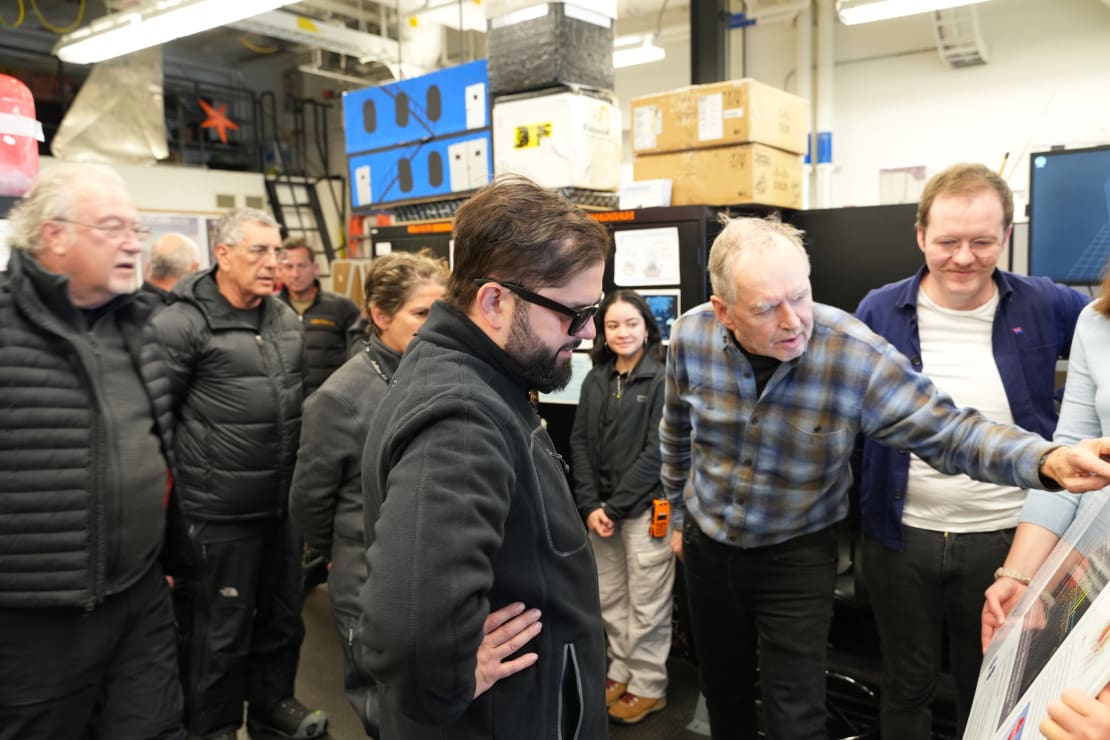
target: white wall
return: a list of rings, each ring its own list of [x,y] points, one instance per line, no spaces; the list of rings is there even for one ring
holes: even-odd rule
[[[980,161],[996,168],[1010,152],[1006,171],[1020,204],[1024,202],[1028,176],[1028,153],[1054,145],[1083,146],[1110,142],[1110,6],[1099,0],[995,0],[978,6],[981,29],[992,53],[988,65],[962,69],[948,68],[936,52],[931,14],[852,27],[836,23],[833,116],[833,169],[831,205],[866,205],[879,203],[879,168],[924,164],[930,174],[958,160]],[[794,91],[795,30],[793,21],[731,32],[730,71]],[[689,84],[689,41],[663,62],[618,71],[616,87],[626,113],[629,98]],[[746,71],[742,66],[744,36],[747,40]]]

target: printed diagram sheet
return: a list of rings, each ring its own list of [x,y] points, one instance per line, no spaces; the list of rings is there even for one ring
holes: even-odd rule
[[[1104,588],[1110,578],[1110,494],[1105,490],[1085,496],[1077,517],[1039,571],[989,647],[983,663],[964,740],[1014,740],[1040,737],[1038,726],[1046,716],[1047,703],[1058,698],[1064,688],[1078,688],[1095,696],[1110,680],[1110,589]]]

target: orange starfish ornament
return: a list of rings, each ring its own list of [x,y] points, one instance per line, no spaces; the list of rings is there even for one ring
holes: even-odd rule
[[[202,128],[215,128],[221,143],[227,144],[227,130],[239,131],[239,126],[228,118],[226,114],[227,105],[222,103],[215,108],[202,99],[197,100],[208,117],[201,125]]]

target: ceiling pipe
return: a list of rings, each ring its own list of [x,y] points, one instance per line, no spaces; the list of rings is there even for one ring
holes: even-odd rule
[[[812,3],[808,0],[804,4],[804,8],[798,11],[796,17],[795,84],[795,94],[809,102],[809,123],[807,130],[808,151],[813,152],[813,137],[815,114],[813,87],[813,24]],[[813,169],[811,164],[806,164],[806,173],[803,178],[802,209],[809,209],[812,189],[811,176]]]
[[[816,176],[814,200],[817,208],[831,208],[831,178],[833,170],[833,148],[834,45],[835,11],[834,0],[817,0],[816,83],[816,135],[811,153],[811,162],[815,162]]]

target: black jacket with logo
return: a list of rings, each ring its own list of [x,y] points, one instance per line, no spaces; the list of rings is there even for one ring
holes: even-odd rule
[[[339,295],[323,291],[316,280],[316,295],[312,303],[300,317],[304,329],[307,359],[304,387],[305,397],[317,389],[332,373],[345,363],[349,356],[349,348],[361,335],[358,326],[360,312],[352,301]],[[283,302],[292,307],[287,285],[277,295]]]
[[[577,505],[584,520],[594,510],[602,506],[607,516],[615,521],[634,518],[649,509],[652,499],[663,496],[660,478],[661,457],[658,430],[663,408],[665,384],[665,365],[646,352],[624,383],[620,408],[615,421],[613,451],[608,460],[617,482],[613,490],[603,497],[601,492],[602,414],[609,393],[613,364],[609,362],[594,367],[584,379],[570,439],[571,460]]]

